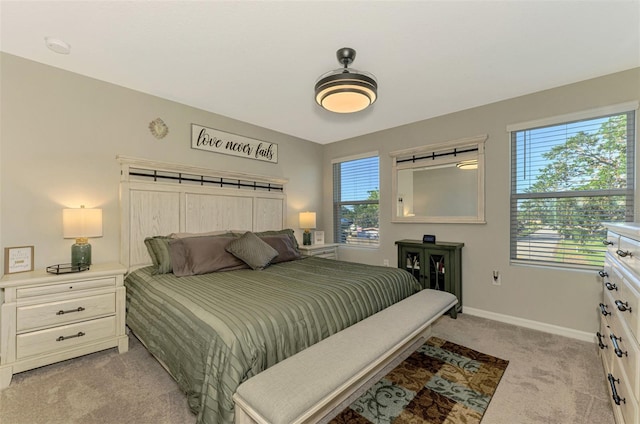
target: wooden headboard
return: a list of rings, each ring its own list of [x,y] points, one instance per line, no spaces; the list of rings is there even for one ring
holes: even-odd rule
[[[219,171],[203,168],[117,156],[121,169],[120,196],[121,230],[120,262],[130,270],[150,264],[151,260],[143,241],[147,237],[182,232],[196,233],[220,230],[261,231],[284,228],[286,220],[286,197],[284,189],[287,179],[232,172]]]

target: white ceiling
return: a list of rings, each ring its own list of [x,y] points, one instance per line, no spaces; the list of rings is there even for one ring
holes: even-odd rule
[[[387,1],[0,1],[0,49],[5,52],[323,144],[361,135],[509,98],[640,66],[640,0],[613,0]],[[339,66],[334,53],[341,47],[354,47],[358,53],[352,68],[374,73],[379,83],[379,99],[369,110],[349,115],[332,114],[316,106],[312,90],[318,76]],[[47,49],[43,39],[49,35],[71,44],[71,55],[60,55]]]

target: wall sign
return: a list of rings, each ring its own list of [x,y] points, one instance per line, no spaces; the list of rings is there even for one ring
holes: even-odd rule
[[[19,247],[11,247],[5,248],[4,269],[5,274],[7,274],[32,271],[34,262],[34,246],[21,246]]]
[[[236,156],[275,163],[278,163],[278,145],[275,143],[271,143],[242,136],[202,126],[195,124],[191,124],[191,148]]]

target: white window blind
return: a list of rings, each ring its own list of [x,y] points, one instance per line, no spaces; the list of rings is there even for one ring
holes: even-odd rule
[[[334,242],[351,245],[366,246],[379,246],[379,160],[378,155],[350,160],[336,161],[333,165],[334,206]]]
[[[601,222],[621,222],[633,220],[634,202],[634,172],[635,110],[558,124],[511,131],[511,260],[542,264],[583,267],[600,267],[604,259],[606,231]]]

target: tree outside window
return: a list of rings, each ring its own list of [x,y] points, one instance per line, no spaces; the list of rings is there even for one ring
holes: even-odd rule
[[[334,240],[339,243],[363,246],[379,246],[379,160],[377,156],[334,163]]]
[[[511,255],[511,259],[528,261],[586,266],[601,266],[604,259],[606,232],[603,222],[621,222],[633,220],[634,200],[634,111],[620,114],[540,128],[529,129],[512,132]]]

